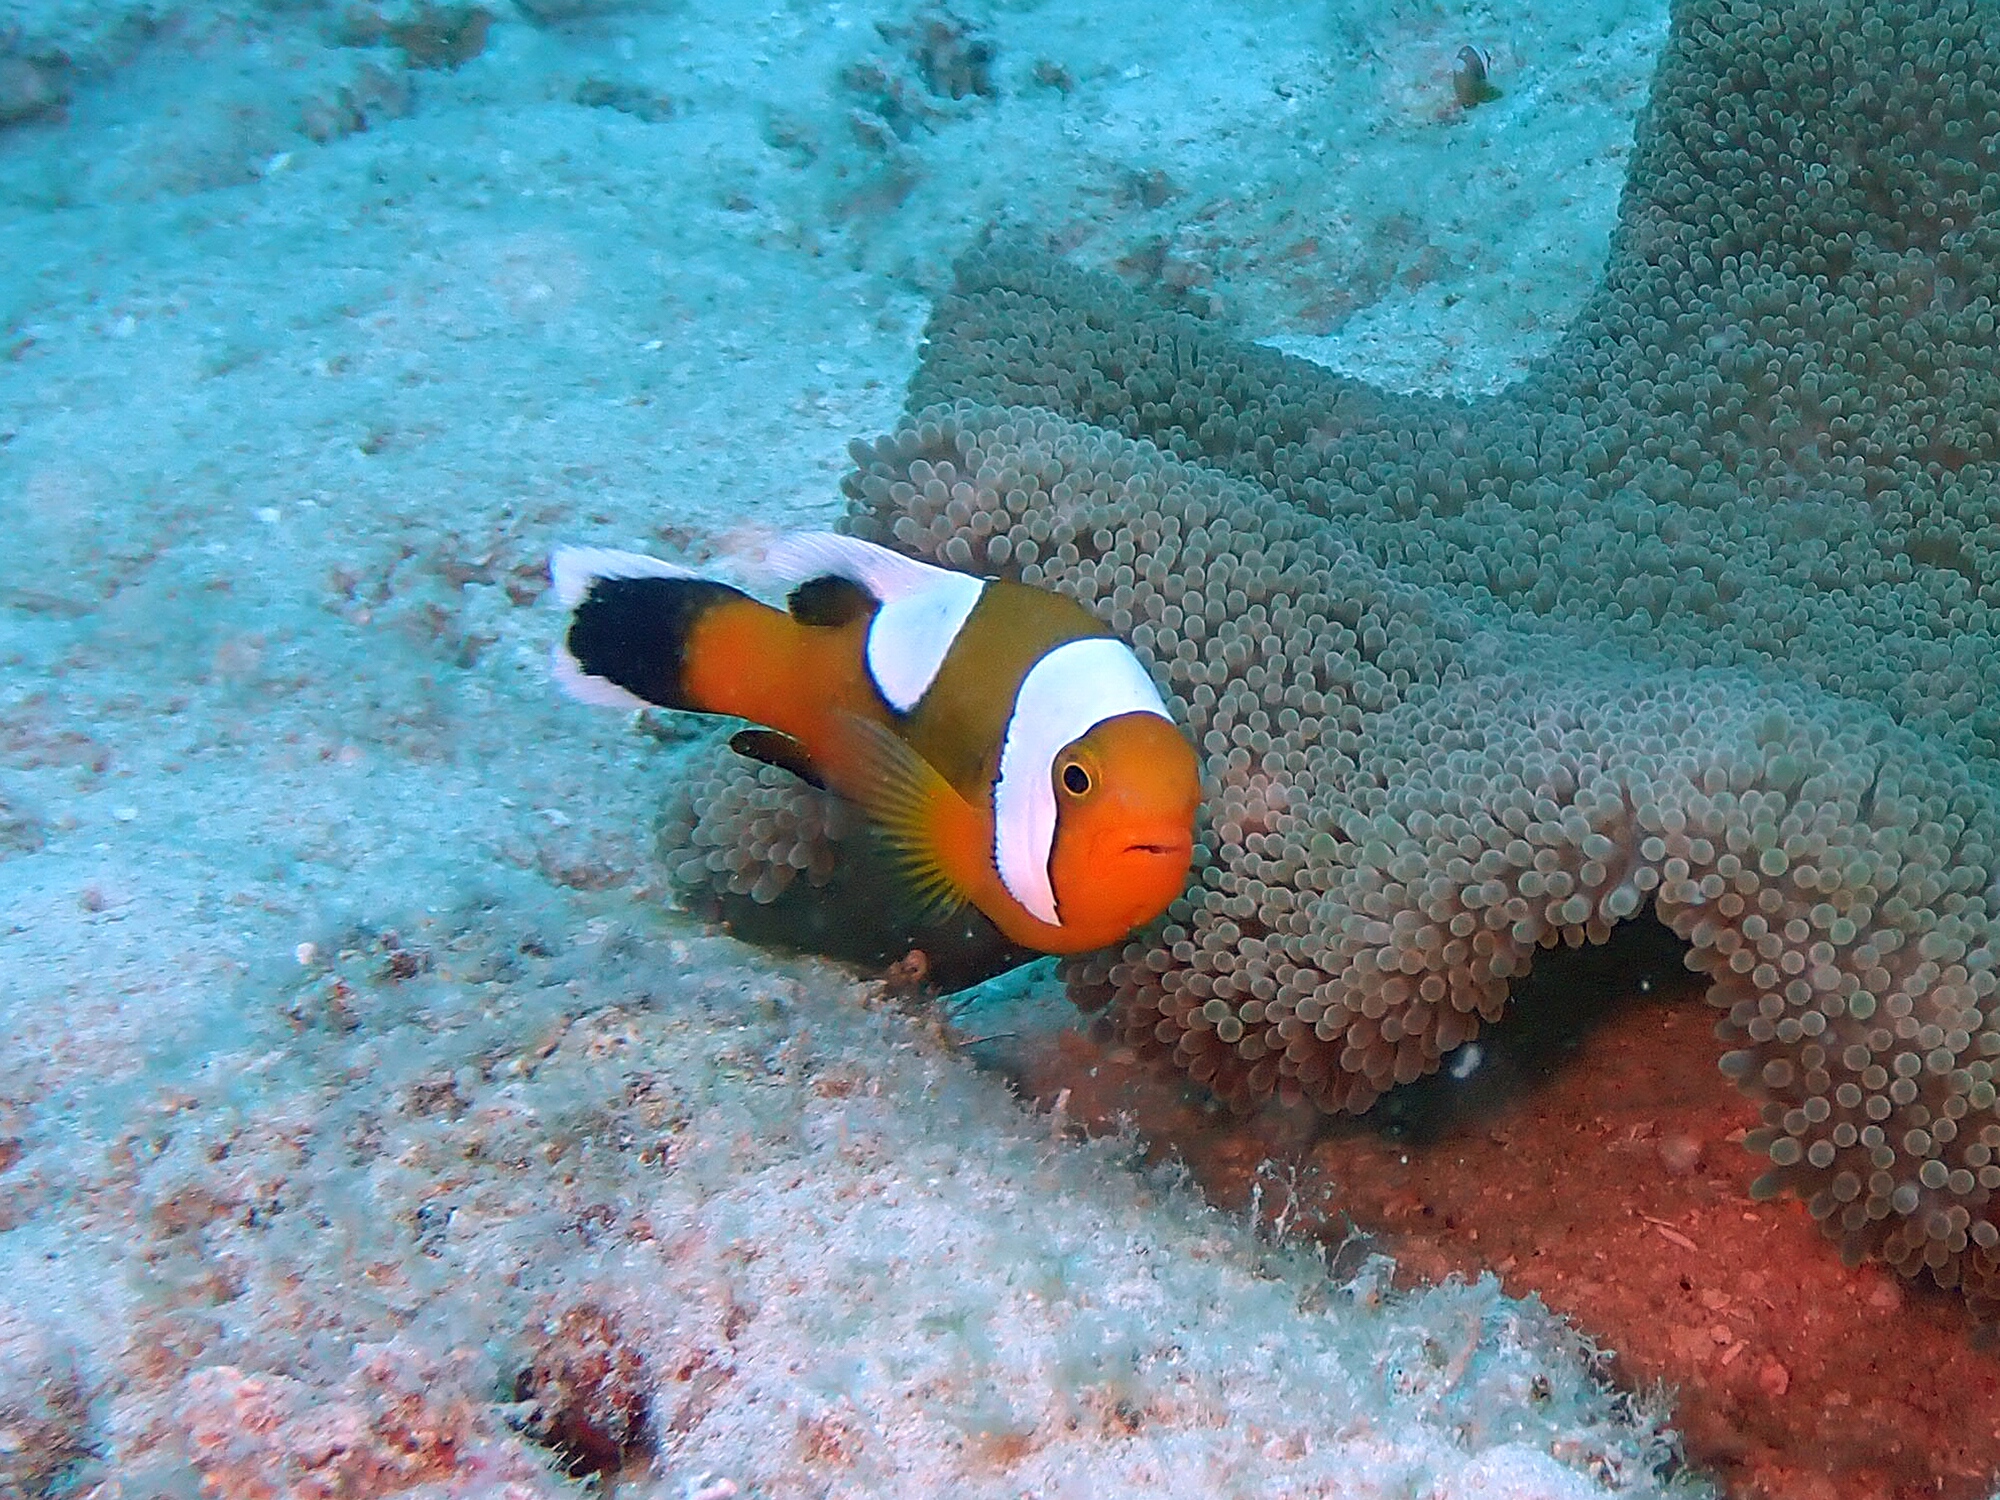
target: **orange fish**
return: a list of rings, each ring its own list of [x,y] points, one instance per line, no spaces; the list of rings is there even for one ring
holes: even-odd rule
[[[1184,888],[1199,797],[1198,759],[1136,655],[1076,601],[1041,589],[949,571],[852,537],[808,533],[772,546],[765,567],[792,588],[784,610],[654,557],[602,549],[562,548],[551,558],[557,601],[572,614],[553,658],[557,682],[581,701],[630,708],[648,705],[735,716],[759,725],[731,739],[739,752],[787,769],[858,804],[878,827],[928,904],[973,904],[1018,945],[1067,954],[1108,946],[1159,914]]]

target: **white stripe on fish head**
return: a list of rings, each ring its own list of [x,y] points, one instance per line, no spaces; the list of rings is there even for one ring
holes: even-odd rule
[[[996,867],[1005,887],[1022,906],[1044,923],[1061,925],[1049,871],[1057,820],[1053,768],[1058,752],[1101,722],[1130,712],[1148,712],[1167,719],[1164,703],[1143,666],[1124,642],[1111,638],[1093,637],[1067,642],[1044,655],[1024,677],[1003,740],[994,794]]]

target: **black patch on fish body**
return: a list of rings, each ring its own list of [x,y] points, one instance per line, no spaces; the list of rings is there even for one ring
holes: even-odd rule
[[[652,704],[668,708],[701,710],[686,700],[682,686],[688,635],[695,621],[709,609],[728,600],[748,598],[736,588],[706,580],[655,577],[599,578],[595,579],[573,613],[566,639],[567,648],[585,674],[603,679]]]
[[[828,575],[803,581],[788,595],[787,608],[793,618],[803,625],[837,627],[868,617],[878,606],[878,601],[860,585],[843,577]]]

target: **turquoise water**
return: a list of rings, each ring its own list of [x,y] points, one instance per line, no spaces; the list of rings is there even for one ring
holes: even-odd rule
[[[1402,1297],[1374,1264],[1333,1273],[1022,1108],[949,1046],[929,1016],[832,967],[756,953],[674,911],[652,830],[685,742],[550,693],[545,557],[562,540],[638,548],[699,562],[763,533],[832,520],[849,440],[890,426],[950,260],[990,221],[1034,227],[1085,264],[1117,269],[1277,344],[1404,390],[1491,391],[1544,351],[1593,284],[1666,17],[1659,6],[1196,6],[1167,26],[1150,6],[659,7],[542,0],[520,7],[14,6],[0,48],[0,528],[11,563],[0,597],[0,1491],[48,1496],[617,1492],[641,1496],[1658,1494],[1667,1440],[1597,1382],[1577,1336],[1486,1283]],[[1464,110],[1451,82],[1461,47],[1485,49],[1500,98]]]

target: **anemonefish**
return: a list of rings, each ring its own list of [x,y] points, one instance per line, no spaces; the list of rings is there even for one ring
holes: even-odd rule
[[[1019,583],[970,577],[846,535],[811,534],[779,540],[762,559],[767,572],[791,588],[785,610],[765,604],[736,588],[642,554],[587,548],[560,548],[550,562],[557,602],[571,614],[552,661],[557,682],[583,702],[632,708],[649,705],[740,717],[757,725],[731,740],[738,752],[785,768],[858,804],[879,828],[926,903],[976,906],[1014,943],[1051,953],[1077,953],[1109,945],[1156,916],[1184,889],[1200,788],[1197,757],[1134,652],[1073,599]]]

